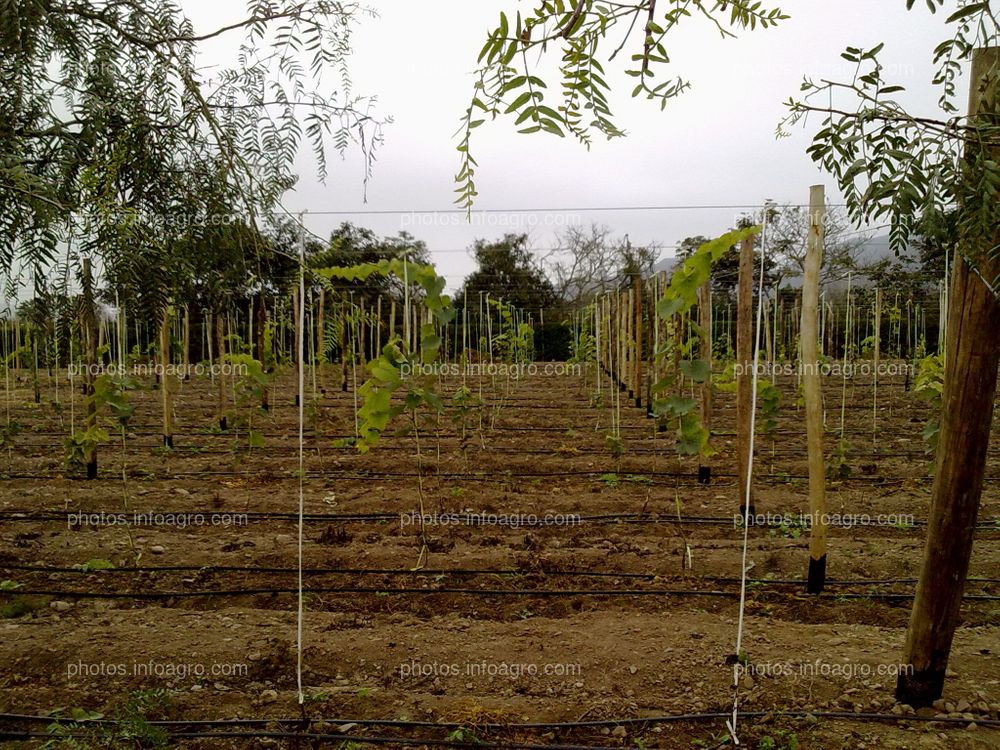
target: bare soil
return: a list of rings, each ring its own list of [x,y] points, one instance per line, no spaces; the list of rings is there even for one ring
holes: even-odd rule
[[[303,729],[291,723],[308,717],[312,733],[331,735],[314,746],[353,747],[348,736],[658,748],[718,747],[727,735],[723,714],[731,714],[743,543],[733,446],[734,408],[730,394],[718,394],[711,485],[697,483],[697,459],[678,459],[670,436],[604,380],[598,404],[593,377],[534,377],[515,382],[479,378],[469,385],[486,403],[460,420],[423,418],[409,434],[388,436],[367,455],[334,443],[354,433],[354,393],[340,391],[337,368],[330,366],[307,389],[303,474],[299,474],[297,409],[287,373],[271,392],[271,412],[252,414],[265,446],[248,447],[249,406],[230,407],[230,432],[214,430],[215,391],[207,379],[184,382],[177,400],[174,450],[162,449],[159,391],[133,392],[138,408],[124,435],[101,447],[99,479],[90,482],[64,464],[62,441],[82,416],[82,395],[45,378],[42,404],[33,404],[29,381],[22,377],[9,398],[10,414],[24,428],[0,459],[0,578],[19,587],[0,594],[0,712],[37,716],[79,708],[119,719],[138,691],[165,691],[170,704],[151,717],[176,720],[269,719],[253,729],[278,735]],[[915,715],[892,698],[928,514],[932,465],[920,433],[929,413],[897,377],[879,382],[876,403],[872,380],[826,380],[828,450],[834,463],[844,419],[844,470],[829,482],[829,513],[861,515],[860,522],[831,529],[827,591],[818,598],[805,593],[808,533],[795,522],[748,528],[748,576],[742,646],[747,664],[739,689],[739,737],[750,748],[1000,748],[1000,688],[1000,444],[992,450],[961,625],[955,640],[943,703]],[[775,433],[757,436],[755,514],[795,518],[807,510],[805,433],[794,381],[786,378]],[[298,704],[296,679],[297,521],[300,475],[304,496],[304,706]],[[291,738],[172,738],[171,745],[190,747],[297,747]],[[613,457],[606,441],[614,400],[620,396],[624,455]],[[5,718],[0,732],[47,733],[46,723]],[[422,727],[365,724],[376,719],[439,723]],[[712,713],[720,716],[657,723],[656,717]],[[519,725],[593,721],[573,729]],[[115,567],[91,572],[78,567],[99,559]],[[888,714],[897,721],[874,721],[854,714]],[[188,724],[185,731],[220,731]],[[441,386],[448,399],[458,383]]]

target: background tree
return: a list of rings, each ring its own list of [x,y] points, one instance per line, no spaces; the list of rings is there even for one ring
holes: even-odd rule
[[[418,263],[430,263],[430,253],[425,243],[406,232],[401,232],[393,237],[382,237],[370,229],[356,226],[349,222],[344,222],[330,234],[329,243],[309,250],[309,264],[315,268],[350,266],[363,263],[374,263],[386,259],[404,259]],[[364,299],[371,304],[380,295],[400,301],[403,297],[403,282],[393,276],[372,275],[363,280],[339,281],[336,288],[348,294],[353,292],[357,300]],[[414,299],[419,299],[420,292],[415,288],[411,290]]]
[[[78,241],[84,250],[98,254],[128,252],[133,242],[152,227],[185,211],[190,216],[211,216],[218,193],[226,193],[226,210],[237,210],[251,226],[294,182],[293,161],[302,143],[309,141],[323,177],[328,149],[343,150],[357,140],[368,160],[381,137],[380,122],[371,116],[369,101],[349,94],[323,93],[325,77],[335,76],[343,92],[350,92],[347,63],[352,29],[364,12],[359,5],[325,0],[251,0],[243,17],[200,34],[174,0],[122,0],[93,2],[30,0],[0,5],[0,109],[5,113],[0,129],[0,271],[12,286],[24,267],[42,271],[53,263],[60,240]],[[198,56],[203,44],[231,38],[238,47],[234,65],[200,67]]]
[[[542,260],[559,298],[570,308],[578,308],[588,303],[596,297],[630,283],[636,273],[649,276],[661,250],[656,244],[634,248],[627,236],[614,239],[611,228],[593,223],[586,229],[574,226],[569,227],[557,238],[556,247]]]
[[[836,207],[826,206],[825,240],[823,260],[820,272],[820,284],[821,288],[833,282],[843,281],[850,275],[856,275],[864,262],[863,251],[874,232],[856,230],[849,217]],[[809,212],[807,207],[787,205],[779,207],[773,212],[768,225],[768,250],[779,258],[775,284],[781,286],[786,279],[801,278],[804,273],[807,240],[809,228]]]
[[[508,234],[498,241],[475,240],[472,251],[478,269],[468,276],[455,296],[455,306],[462,307],[467,299],[470,310],[478,308],[480,294],[490,296],[537,315],[539,310],[556,308],[560,301],[554,286],[534,259],[525,234]]]

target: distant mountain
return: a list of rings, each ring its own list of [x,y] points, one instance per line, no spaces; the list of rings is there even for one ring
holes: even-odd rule
[[[672,273],[674,269],[678,264],[680,259],[676,256],[670,256],[661,259],[654,264],[653,269],[654,274],[664,271],[667,272],[668,276]]]
[[[870,265],[883,260],[896,260],[896,255],[890,247],[889,235],[880,235],[871,238],[861,246],[858,252],[857,261],[859,265],[864,266]],[[660,259],[653,267],[654,274],[664,270],[669,276],[681,260],[674,255]],[[871,285],[871,280],[862,274],[858,274],[851,277],[851,286],[856,287],[866,287]],[[831,282],[826,287],[831,291],[839,291],[846,290],[848,284],[847,279]],[[794,277],[786,280],[785,285],[792,288],[797,288],[801,286],[801,277]],[[909,260],[911,266],[916,266],[916,260]]]

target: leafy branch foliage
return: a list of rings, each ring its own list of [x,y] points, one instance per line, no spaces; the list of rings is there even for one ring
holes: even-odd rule
[[[985,260],[970,253],[978,238],[991,235],[1000,221],[1000,203],[995,199],[1000,186],[1000,167],[995,154],[1000,141],[996,90],[999,70],[990,71],[981,93],[984,97],[979,114],[958,116],[957,83],[963,65],[977,48],[996,46],[1000,37],[1000,25],[988,1],[960,0],[958,8],[945,19],[951,33],[932,53],[936,70],[932,83],[940,88],[939,119],[912,115],[895,97],[906,89],[886,79],[880,59],[885,44],[866,49],[849,46],[841,56],[856,66],[852,80],[844,82],[805,79],[801,87],[801,98],[788,100],[789,114],[779,127],[779,136],[814,113],[823,118],[809,151],[810,156],[836,179],[854,221],[889,221],[891,245],[900,253],[921,223],[939,223],[953,210],[957,245],[975,268]],[[932,13],[945,3],[941,0],[925,0]],[[907,7],[912,9],[915,0],[907,0]]]
[[[219,228],[218,216],[241,217],[228,223],[253,227],[295,181],[294,160],[301,146],[309,145],[324,177],[327,153],[359,142],[369,170],[383,124],[373,116],[370,101],[353,94],[347,65],[353,28],[367,11],[357,3],[328,0],[250,0],[243,18],[205,33],[197,33],[178,0],[27,0],[0,4],[0,108],[5,114],[0,130],[0,273],[15,280],[25,267],[40,272],[53,263],[60,241],[103,258],[109,271],[128,269],[136,255],[157,286],[177,287],[170,274],[179,251],[193,244],[203,251]],[[220,68],[199,65],[199,53],[205,42],[231,41],[237,49],[233,64]],[[337,78],[337,90],[327,92],[331,70]]]
[[[109,374],[103,374],[94,379],[93,393],[87,397],[86,404],[89,408],[92,404],[95,413],[100,414],[103,407],[107,406],[111,416],[115,419],[120,429],[124,429],[133,415],[136,407],[129,399],[127,391],[137,389],[141,386],[135,379],[125,376],[113,376]],[[108,432],[96,422],[87,429],[78,430],[64,441],[66,463],[70,466],[82,466],[98,447],[110,439]]]
[[[457,176],[456,203],[470,209],[476,197],[475,172],[477,165],[471,153],[472,132],[490,119],[512,115],[520,133],[546,132],[562,137],[568,133],[588,147],[596,133],[611,139],[626,134],[615,122],[603,56],[609,43],[618,45],[606,58],[610,62],[631,42],[635,49],[623,71],[637,82],[631,95],[658,102],[662,109],[691,85],[680,76],[658,82],[657,73],[672,62],[665,42],[668,33],[698,17],[725,37],[735,37],[739,31],[770,28],[787,18],[778,7],[767,8],[758,0],[678,0],[657,4],[657,0],[611,3],[601,0],[537,0],[531,13],[502,14],[481,50],[475,90],[459,128],[460,167]],[[530,60],[552,48],[559,50],[559,93],[547,101],[548,83],[533,70]]]
[[[713,452],[709,444],[710,433],[701,423],[696,400],[679,394],[665,395],[675,389],[681,376],[695,383],[704,383],[711,378],[711,364],[703,359],[681,359],[680,373],[670,372],[652,386],[654,415],[676,421],[676,451],[682,455],[711,455]],[[670,283],[657,303],[656,310],[662,320],[689,312],[698,302],[698,291],[711,277],[712,266],[737,244],[760,233],[763,228],[759,225],[730,231],[719,237],[706,242],[688,256],[672,275]],[[677,342],[668,341],[654,354],[659,363],[667,360]],[[707,337],[708,333],[692,322],[691,327],[699,338]]]
[[[316,274],[329,279],[335,278],[350,281],[366,281],[373,275],[401,278],[405,285],[416,284],[423,292],[421,303],[431,313],[432,321],[421,326],[418,352],[407,351],[407,344],[397,335],[392,336],[379,355],[367,363],[368,379],[357,391],[363,402],[357,413],[361,420],[357,441],[352,441],[360,452],[366,452],[375,445],[393,418],[405,412],[415,413],[420,406],[426,405],[438,412],[443,411],[443,403],[431,384],[431,379],[422,376],[422,365],[430,365],[437,360],[442,344],[439,329],[453,320],[454,314],[449,296],[443,294],[447,279],[438,275],[434,267],[398,258],[346,267],[314,269]],[[393,395],[406,384],[403,402],[393,404]]]

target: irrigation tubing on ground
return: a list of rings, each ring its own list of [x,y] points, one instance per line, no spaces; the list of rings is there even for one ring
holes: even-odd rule
[[[179,444],[170,448],[172,455],[180,457],[207,456],[259,455],[260,450],[244,445],[238,448],[209,448],[193,444]],[[881,451],[874,453],[870,450],[848,451],[844,457],[857,461],[876,461],[886,459],[920,459],[928,457],[924,450],[901,451]],[[501,446],[491,446],[485,450],[477,448],[470,453],[511,456],[547,456],[565,458],[564,454],[550,448],[527,449],[523,448],[505,448]],[[768,450],[766,458],[769,462],[806,460],[805,452],[794,448],[783,448],[773,451]],[[632,444],[628,451],[628,456],[661,456],[665,453],[664,449],[655,447],[636,447]],[[583,448],[574,447],[569,457],[594,456],[607,456],[607,449],[598,447]],[[294,446],[268,446],[268,459],[297,454],[298,448]],[[154,451],[163,447],[161,442],[144,445],[133,442],[130,447],[133,451],[144,447]],[[22,448],[36,448],[48,446],[49,442],[31,442],[21,441],[18,445]],[[990,456],[1000,456],[1000,448],[989,450]]]
[[[431,588],[371,587],[345,586],[341,587],[306,587],[302,592],[312,594],[355,594],[384,596],[427,595],[454,595],[492,597],[533,597],[546,598],[591,596],[604,597],[692,597],[739,598],[739,591],[683,589],[478,589],[450,587]],[[300,590],[296,587],[265,587],[261,588],[180,591],[105,592],[18,588],[13,592],[20,596],[62,597],[76,599],[162,600],[189,598],[211,598],[295,594]],[[810,599],[842,600],[847,599],[897,601],[913,599],[914,593],[852,593],[808,595]],[[1000,595],[966,594],[962,595],[964,601],[1000,601]]]
[[[301,727],[319,724],[342,726],[352,724],[362,727],[440,729],[456,729],[469,728],[468,723],[375,719],[299,718],[263,718],[172,720],[149,720],[149,725],[167,728],[251,727],[271,725]],[[645,717],[633,717],[555,722],[522,722],[502,723],[490,722],[475,724],[475,728],[485,731],[505,731],[596,729],[609,727],[660,724],[712,720],[730,716],[730,712],[703,712]],[[966,725],[973,721],[978,725],[1000,728],[1000,720],[977,716],[974,720],[949,716],[842,711],[813,711],[798,709],[741,712],[741,716],[752,718],[806,718],[892,722],[909,721],[930,723],[935,722]],[[49,717],[26,714],[0,713],[0,721],[12,723],[46,723],[112,725],[119,723],[113,719],[90,719],[78,721],[68,717]]]
[[[447,525],[456,528],[510,528],[514,531],[525,528],[575,528],[587,524],[682,525],[734,526],[735,517],[703,516],[677,516],[670,513],[658,514],[648,512],[593,514],[586,515],[564,514],[572,517],[573,523],[551,519],[523,520],[539,514],[503,511],[495,514],[519,517],[518,523],[456,523]],[[66,521],[72,516],[103,514],[108,517],[118,517],[122,512],[119,508],[112,511],[79,509],[74,511],[64,510],[33,511],[27,510],[0,510],[0,521],[38,522],[55,520]],[[131,513],[146,516],[186,516],[218,514],[238,515],[247,519],[285,521],[298,519],[297,514],[285,512],[221,510],[205,511],[169,510],[135,510]],[[396,521],[408,511],[394,513],[305,513],[304,520],[308,522],[331,523],[355,523]],[[873,525],[859,522],[839,522],[832,518],[827,527],[851,529],[855,531],[865,529],[890,529],[895,532],[903,532],[925,527],[928,521],[921,519],[907,519],[906,523]],[[772,529],[782,527],[781,513],[774,511],[771,518],[765,518],[766,523],[753,523],[754,527]],[[1000,531],[995,523],[983,522],[976,525],[978,531]],[[864,512],[841,515],[874,517],[878,515]],[[109,528],[124,524],[103,524]],[[133,524],[139,528],[146,524]]]
[[[650,580],[658,578],[685,581],[703,580],[718,583],[737,583],[741,578],[718,576],[700,576],[680,577],[667,574],[606,571],[523,569],[455,569],[445,568],[431,569],[337,568],[303,568],[301,573],[311,575],[373,575],[431,577],[446,575],[467,576],[491,575],[496,576],[519,576],[620,578]],[[163,573],[172,572],[290,574],[298,572],[298,568],[290,567],[218,566],[142,566],[104,569],[100,571],[89,571],[82,567],[72,567],[0,564],[0,570],[20,570],[30,572],[93,575],[123,573]],[[827,579],[824,584],[831,586],[872,586],[917,584],[918,578],[891,578],[887,579]],[[748,578],[746,582],[761,585],[803,585],[808,582],[804,579],[760,579]],[[1000,583],[1000,578],[968,577],[966,583]]]
[[[478,740],[423,739],[402,737],[367,736],[335,733],[312,733],[281,731],[269,731],[237,732],[183,732],[170,734],[171,739],[283,739],[301,741],[321,741],[362,744],[467,748],[471,747],[480,748],[523,750],[614,750],[621,747],[584,745],[550,744],[535,744],[509,741],[493,742]],[[40,732],[0,732],[0,740],[9,740],[13,741],[46,738],[52,739],[52,735]],[[79,733],[67,735],[71,738],[86,739],[88,735]]]

